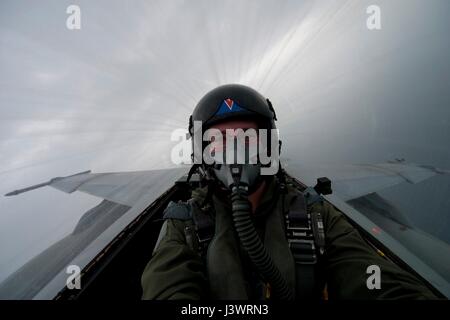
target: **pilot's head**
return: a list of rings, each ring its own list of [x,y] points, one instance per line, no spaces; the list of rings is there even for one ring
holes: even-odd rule
[[[221,86],[207,93],[199,102],[195,108],[189,122],[189,132],[192,137],[193,157],[194,162],[201,165],[208,177],[217,181],[222,188],[230,188],[233,182],[232,173],[238,166],[241,171],[241,182],[247,185],[250,190],[254,189],[263,181],[265,176],[276,174],[266,168],[272,164],[262,160],[260,156],[263,151],[265,156],[274,156],[273,151],[279,152],[278,135],[274,140],[272,129],[276,129],[275,123],[276,119],[275,112],[269,100],[253,89],[242,85],[233,84]],[[261,134],[261,129],[265,129],[267,133]],[[207,155],[212,155],[208,159]]]

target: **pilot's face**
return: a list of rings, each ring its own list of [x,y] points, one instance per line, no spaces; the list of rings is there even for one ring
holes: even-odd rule
[[[220,122],[210,127],[210,129],[215,129],[219,130],[222,134],[223,140],[219,141],[214,140],[211,143],[213,147],[212,150],[220,153],[226,151],[226,146],[227,134],[233,137],[237,136],[235,130],[241,129],[245,132],[250,129],[254,129],[256,135],[241,141],[244,145],[242,151],[250,149],[250,146],[254,147],[256,153],[258,142],[258,125],[256,121],[250,120],[237,120],[233,119]],[[257,155],[253,155],[254,157]]]

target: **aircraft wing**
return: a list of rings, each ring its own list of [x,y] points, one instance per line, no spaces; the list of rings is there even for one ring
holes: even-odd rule
[[[376,164],[311,166],[292,164],[287,161],[285,167],[287,172],[308,185],[314,185],[318,177],[325,176],[331,179],[334,193],[339,196],[342,200],[347,201],[367,195],[404,182],[414,184],[418,183],[439,174],[450,174],[450,170],[444,170],[433,167],[408,163],[401,161]],[[45,186],[50,186],[67,193],[71,193],[77,190],[123,205],[131,206],[142,197],[152,194],[161,193],[177,180],[188,172],[189,167],[180,167],[169,169],[128,172],[102,173],[92,173],[88,171],[65,177],[56,177],[47,182],[8,193],[7,196],[15,195]]]
[[[71,193],[75,191],[79,191],[117,203],[131,207],[140,199],[144,197],[152,198],[153,195],[160,195],[181,177],[188,172],[188,166],[169,169],[128,172],[102,173],[92,173],[88,171],[65,177],[57,177],[40,184],[8,193],[6,196],[10,196],[15,195],[45,186],[50,186],[67,193]]]
[[[286,171],[309,185],[314,185],[317,177],[327,176],[332,182],[332,186],[333,192],[343,200],[347,201],[361,197],[401,183],[408,183],[415,184],[439,174],[450,174],[450,170],[444,170],[433,167],[401,162],[391,162],[376,164],[344,165],[340,166],[316,166],[314,167],[291,164],[287,161]]]

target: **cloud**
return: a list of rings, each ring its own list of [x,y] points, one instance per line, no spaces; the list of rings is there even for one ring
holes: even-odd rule
[[[285,156],[307,162],[355,162],[384,160],[394,154],[441,167],[450,167],[449,139],[448,120],[450,61],[449,19],[444,14],[450,6],[447,2],[433,1],[433,5],[419,1],[379,1],[383,15],[383,29],[374,34],[365,28],[366,8],[371,1],[236,1],[132,1],[80,1],[82,15],[82,30],[69,31],[65,26],[66,8],[72,1],[2,1],[0,13],[0,173],[0,193],[88,169],[98,172],[154,169],[170,166],[171,132],[178,128],[186,128],[188,118],[198,100],[208,91],[217,85],[236,82],[254,86],[271,99],[276,109]],[[12,252],[11,243],[28,257],[39,252],[37,248],[25,250],[33,238],[57,227],[63,208],[53,205],[66,196],[53,192],[35,192],[24,198],[0,199],[2,219],[0,234],[12,241],[0,243],[0,252]],[[27,230],[28,240],[24,240],[22,227],[29,222],[34,201],[39,201],[36,214],[43,222],[38,230]],[[5,266],[13,257],[0,254],[0,265]],[[93,203],[80,199],[80,212]],[[11,270],[19,266],[17,261],[6,269]],[[73,200],[71,212],[75,212],[77,202]],[[59,234],[45,243],[56,240]]]

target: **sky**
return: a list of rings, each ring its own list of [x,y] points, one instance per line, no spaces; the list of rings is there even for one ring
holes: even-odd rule
[[[239,83],[251,86],[271,99],[277,113],[284,157],[303,163],[378,163],[396,158],[450,169],[450,36],[450,2],[443,0],[422,1],[414,0],[390,1],[375,0],[303,1],[255,0],[195,1],[14,1],[2,0],[0,7],[0,281],[29,259],[72,230],[82,214],[102,200],[78,192],[68,195],[50,188],[39,189],[16,197],[2,197],[7,192],[62,176],[88,170],[95,172],[130,171],[172,167],[169,153],[175,142],[169,140],[173,130],[187,127],[189,116],[198,100],[208,91],[222,84]],[[420,220],[425,206],[418,199],[434,197],[428,215],[436,218],[450,210],[448,196],[450,180],[440,177],[423,185],[393,188],[384,194]],[[81,9],[81,30],[68,30],[66,8],[74,3]],[[366,8],[377,4],[381,10],[381,30],[368,30]]]

